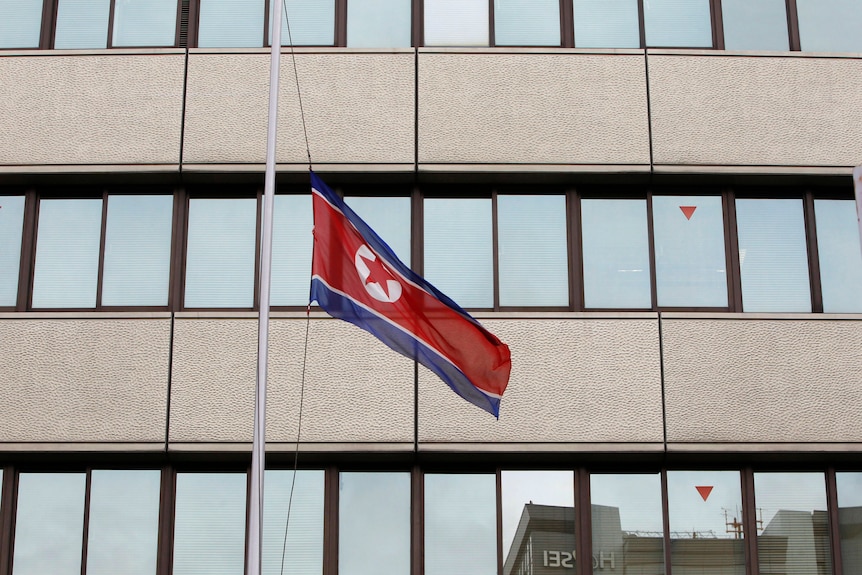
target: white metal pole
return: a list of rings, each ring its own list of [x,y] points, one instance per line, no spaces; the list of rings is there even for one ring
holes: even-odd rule
[[[859,229],[860,241],[860,249],[862,249],[862,164],[853,169],[853,175],[855,194],[857,213],[857,221]]]
[[[271,0],[273,5],[272,18],[269,107],[268,112],[265,183],[260,264],[258,360],[255,399],[252,462],[250,483],[247,575],[262,575],[262,562],[263,507],[264,487],[266,391],[267,373],[271,270],[272,236],[275,179],[275,155],[277,135],[277,119],[281,40],[282,0]]]

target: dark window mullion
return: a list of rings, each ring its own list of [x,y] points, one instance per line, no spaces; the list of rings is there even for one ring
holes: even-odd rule
[[[575,521],[575,555],[579,558],[576,562],[577,575],[593,575],[592,560],[592,542],[591,531],[592,527],[590,485],[590,479],[589,472],[582,467],[574,471]]]
[[[566,226],[569,270],[567,275],[569,283],[569,309],[579,311],[584,309],[584,297],[583,280],[584,276],[583,259],[583,249],[581,227],[580,197],[576,190],[566,191],[567,222]]]
[[[639,26],[640,44],[641,48],[646,48],[645,29],[645,19],[644,0],[638,0],[638,16]]]
[[[178,219],[181,224],[181,230],[179,234],[181,240],[177,254],[175,254],[175,264],[179,272],[179,277],[175,287],[174,293],[178,296],[174,304],[174,310],[179,311],[185,309],[185,295],[186,273],[188,256],[189,218],[191,194],[185,192],[180,202],[183,208],[183,212]]]
[[[32,288],[33,271],[35,264],[35,243],[37,223],[38,197],[34,190],[28,190],[25,194],[25,202],[19,270],[19,278],[16,311],[27,311],[30,304],[30,292]]]
[[[742,312],[741,274],[735,213],[735,200],[732,191],[726,189],[722,194],[726,251],[726,272],[728,288],[728,311],[733,312]]]
[[[561,41],[561,47],[566,48],[571,48],[575,46],[574,41],[573,1],[574,0],[560,0],[560,19]]]
[[[834,467],[829,467],[826,471],[826,483],[828,527],[828,531],[831,548],[833,571],[833,575],[843,575],[843,566],[840,542],[841,544],[840,522],[838,502],[836,471]]]
[[[324,476],[324,548],[323,575],[337,575],[338,569],[339,497],[340,476],[338,467],[330,466],[325,469]]]
[[[756,505],[754,490],[754,473],[752,468],[748,467],[742,470],[741,474],[743,517],[743,523],[744,537],[746,552],[746,575],[759,575],[758,543]]]
[[[419,276],[424,276],[424,224],[423,195],[417,186],[412,192],[411,201],[411,267]]]
[[[16,497],[15,496],[16,484],[15,480],[16,474],[13,468],[8,466],[3,469],[2,482],[0,482],[0,534],[3,534],[0,538],[0,575],[7,575],[11,570],[11,564],[13,521]]]
[[[181,292],[177,287],[182,275],[183,245],[183,218],[184,213],[183,206],[184,194],[182,189],[176,189],[173,194],[171,236],[171,243],[169,261],[168,296],[168,311],[175,311],[180,310]]]
[[[102,309],[102,297],[104,274],[104,266],[106,243],[106,236],[108,205],[108,194],[106,190],[102,196],[102,213],[99,250],[98,259],[96,295],[96,310]],[[89,482],[89,474],[88,479]]]
[[[259,309],[260,301],[261,250],[263,205],[264,203],[263,190],[259,189],[256,196],[257,200],[256,234],[255,245],[255,261],[253,289],[254,289],[253,300],[253,309]],[[273,210],[274,208],[274,199],[273,201]]]
[[[653,219],[653,205],[652,201],[653,195],[652,190],[647,190],[647,221],[649,261],[650,269],[651,308],[658,311],[657,294],[656,260]]]
[[[181,33],[183,25],[183,3],[189,0],[177,0],[176,12],[175,25],[175,39],[173,44],[174,48],[180,46],[181,42]]]
[[[723,21],[721,0],[711,0],[710,4],[712,20],[713,44],[713,48],[719,50],[725,50],[723,27]]]
[[[498,312],[500,308],[500,292],[499,288],[500,284],[499,241],[498,219],[497,198],[497,191],[493,190],[491,196],[492,238],[492,279],[493,301],[493,309]]]
[[[41,25],[40,32],[39,49],[52,49],[54,46],[54,42],[56,23],[56,17],[59,0],[43,0]]]
[[[664,575],[672,575],[672,562],[670,534],[669,515],[669,504],[668,485],[667,470],[663,468],[660,473],[661,489],[662,512],[663,536],[663,544],[665,568]]]
[[[264,0],[264,7],[263,30],[263,40],[262,47],[270,47],[269,34],[269,20],[271,1],[273,0]]]
[[[416,465],[412,468],[411,477],[411,548],[410,552],[411,556],[411,575],[424,575],[424,482],[423,473],[420,466]]]
[[[495,27],[494,4],[494,0],[488,0],[489,6],[489,20],[488,24],[489,26],[488,30],[489,32],[489,46],[493,47],[496,43],[495,36]]]
[[[347,0],[335,0],[334,45],[343,47],[347,46]]]
[[[799,32],[798,15],[796,3],[796,0],[786,0],[787,19],[789,46],[791,51],[801,51],[801,40]]]
[[[822,285],[820,278],[819,253],[817,243],[817,239],[816,222],[813,199],[813,195],[810,191],[806,191],[803,196],[803,209],[807,251],[812,312],[817,313],[823,313]]]
[[[176,474],[173,468],[166,465],[162,470],[161,478],[158,540],[157,559],[157,575],[170,575],[172,570],[173,541],[174,529],[176,485]]]
[[[108,21],[107,38],[106,44],[107,48],[113,48],[113,31],[116,0],[110,0]]]
[[[503,554],[502,550],[504,545],[503,536],[502,519],[503,515],[502,502],[502,470],[498,467],[496,471],[496,541],[497,551],[496,555],[497,559],[497,573],[502,574],[504,564]]]
[[[420,47],[424,45],[424,4],[423,0],[412,0],[412,45],[415,47]]]
[[[87,468],[86,472],[85,485],[84,510],[82,540],[81,575],[86,575],[87,571],[88,537],[89,528],[90,508],[92,481],[92,472],[91,468]]]

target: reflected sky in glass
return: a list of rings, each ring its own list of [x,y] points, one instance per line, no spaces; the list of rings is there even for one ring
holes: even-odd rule
[[[569,301],[568,286],[568,265],[566,217],[566,196],[498,195],[497,200],[499,278],[500,286],[500,306],[567,306]]]
[[[842,561],[844,573],[862,573],[862,473],[856,472],[838,472],[836,476],[838,504],[839,529]]]
[[[252,198],[237,199],[190,199],[189,206],[185,296],[185,308],[252,307],[254,299],[254,280],[256,249],[257,199]]]
[[[42,0],[4,0],[2,7],[3,16],[0,20],[0,48],[38,48],[40,39],[42,15]]]
[[[764,528],[766,529],[779,511],[784,510],[804,511],[810,514],[814,510],[826,510],[825,476],[821,473],[783,473],[759,472],[754,474],[756,507],[761,510]]]
[[[266,470],[264,474],[264,515],[262,575],[321,575],[323,566],[324,471],[320,470],[299,470],[297,474],[290,510],[289,527],[285,542],[285,529],[293,470]],[[282,567],[283,552],[285,558],[283,572]]]
[[[487,0],[424,0],[424,34],[425,46],[487,46],[489,42],[489,5]]]
[[[410,0],[350,0],[347,5],[347,47],[384,48],[411,47],[411,41],[412,9]]]
[[[24,196],[0,196],[0,306],[16,306],[17,297],[23,225],[23,217],[25,201]]]
[[[653,223],[655,250],[657,302],[659,306],[672,307],[727,307],[727,282],[722,201],[720,196],[653,196]]]
[[[504,562],[508,556],[516,531],[524,513],[525,505],[532,504],[570,509],[574,509],[574,475],[572,471],[519,471],[501,471],[502,508],[503,554]]]
[[[645,34],[647,46],[664,47],[712,47],[712,32],[709,0],[644,0],[644,16]]]
[[[178,473],[176,477],[176,498],[173,567],[173,575],[242,575],[244,571],[246,511],[246,473]]]
[[[301,195],[276,195],[273,213],[273,229],[271,283],[271,306],[306,306],[309,300],[313,239],[312,231],[313,227],[312,202],[310,193]]]
[[[493,267],[491,199],[461,199],[427,198],[424,202],[424,277],[463,308],[493,308]]]
[[[855,202],[854,200],[814,200],[819,263],[824,313],[862,313],[862,253]]]
[[[108,201],[102,297],[102,306],[167,306],[171,248],[171,236],[173,216],[173,197],[169,195],[149,196],[126,196],[110,195]]]
[[[198,47],[262,47],[262,34],[264,27],[264,3],[259,0],[202,0],[199,7],[200,13],[199,18]]]
[[[808,265],[802,199],[736,199],[737,230],[743,302],[743,309],[747,312],[811,312]]]
[[[340,575],[376,575],[384,571],[389,575],[410,575],[410,508],[411,480],[409,472],[399,473],[341,473],[339,485],[339,511],[338,566]]]
[[[581,48],[640,48],[640,34],[638,8],[638,0],[574,0],[573,4],[574,18],[574,36],[575,46]]]
[[[736,533],[727,533],[726,521],[736,520],[742,523],[742,506],[740,473],[736,471],[668,471],[668,496],[670,525],[671,531],[690,534],[696,533],[701,537],[734,538]],[[704,499],[697,487],[712,488]]]
[[[155,575],[157,564],[158,530],[161,473],[157,470],[93,470],[91,478],[91,485],[87,565],[87,575]]]
[[[177,0],[116,0],[114,10],[113,36],[112,43],[113,47],[124,47],[173,46],[176,41]]]
[[[82,554],[84,509],[86,477],[84,473],[20,473],[19,478],[12,575],[80,575]]]
[[[862,7],[858,0],[796,0],[801,46],[802,51],[843,52],[862,52],[862,35],[859,31],[862,27]]]
[[[581,203],[584,296],[586,308],[651,308],[651,295],[648,228],[646,200],[625,200],[583,199]]]
[[[496,488],[496,476],[492,474],[425,474],[424,479],[425,513],[425,571],[425,575],[495,575],[497,571]]]
[[[494,0],[495,38],[495,46],[560,46],[561,42],[560,21],[560,2],[556,0]]]
[[[34,308],[95,308],[101,234],[102,199],[76,200],[53,199],[40,201],[35,271],[32,303]]]
[[[294,45],[335,45],[335,0],[286,0],[286,11],[283,3],[282,8],[281,42],[283,46],[290,45],[291,40]],[[271,45],[273,2],[269,2],[269,28],[267,36],[267,45]],[[288,14],[290,19],[290,36],[288,32]]]
[[[729,50],[769,50],[784,51],[789,50],[786,4],[785,0],[722,0],[721,6],[724,34],[725,48]]]
[[[70,49],[107,48],[107,43],[110,0],[59,0],[57,11],[57,16],[54,47],[58,49]]]
[[[344,200],[385,242],[402,262],[409,267],[411,263],[411,199],[407,197],[381,197],[349,196]]]

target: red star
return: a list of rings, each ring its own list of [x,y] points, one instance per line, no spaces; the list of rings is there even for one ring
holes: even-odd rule
[[[389,296],[387,281],[393,277],[389,271],[379,258],[371,259],[363,255],[359,255],[365,263],[369,270],[369,274],[365,280],[365,284],[373,283],[377,283],[381,288],[388,298]]]

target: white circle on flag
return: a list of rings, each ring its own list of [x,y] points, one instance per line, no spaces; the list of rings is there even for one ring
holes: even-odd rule
[[[356,252],[354,260],[356,269],[368,294],[375,299],[382,302],[393,303],[399,300],[402,294],[402,286],[397,280],[393,279],[391,273],[383,264],[366,244],[362,244]]]

